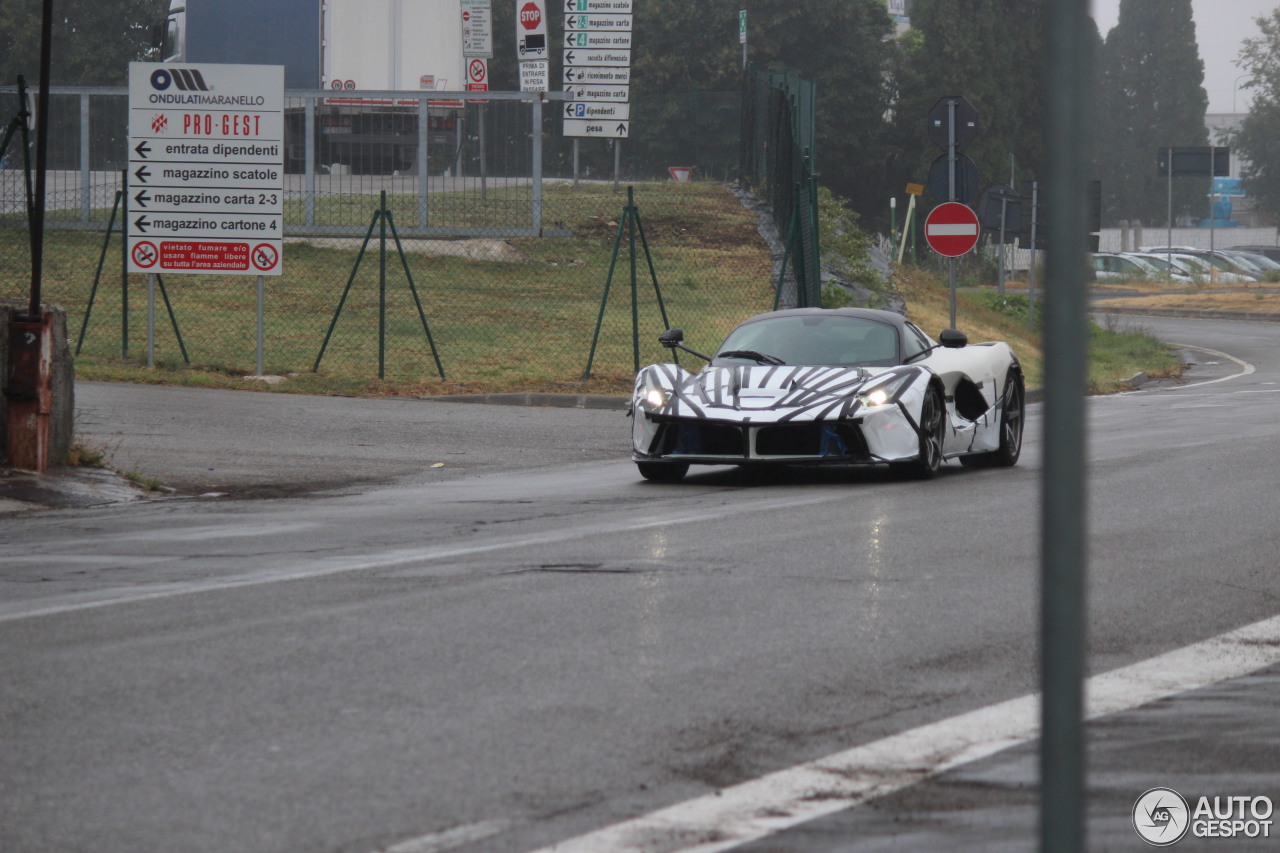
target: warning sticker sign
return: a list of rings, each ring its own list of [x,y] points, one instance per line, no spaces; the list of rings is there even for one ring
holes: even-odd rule
[[[249,244],[241,242],[187,241],[161,241],[160,252],[163,268],[167,270],[194,272],[241,272],[249,270],[250,264]]]

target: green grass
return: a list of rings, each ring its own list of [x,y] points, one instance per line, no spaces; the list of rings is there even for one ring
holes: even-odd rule
[[[379,256],[376,242],[366,251],[315,375],[312,370],[356,262],[360,238],[314,238],[309,244],[286,244],[284,275],[265,279],[265,372],[292,378],[271,388],[339,393],[437,393],[573,387],[590,392],[629,389],[633,373],[631,268],[627,233],[614,269],[590,381],[582,384],[626,199],[606,185],[547,186],[544,219],[573,231],[574,237],[509,240],[525,259],[518,262],[481,261],[408,253],[409,270],[448,381],[441,381],[405,272],[391,239],[386,259],[385,338],[379,342]],[[130,276],[128,295],[128,358],[122,357],[124,301],[119,272],[119,238],[113,237],[76,365],[81,378],[178,383],[214,387],[242,387],[255,368],[255,282],[252,276],[164,276],[164,283],[191,365],[186,365],[161,294],[156,295],[156,369],[146,368],[146,295],[143,276]],[[654,184],[637,187],[636,201],[670,324],[685,327],[689,339],[713,345],[741,318],[772,307],[768,251],[756,232],[755,217],[719,184]],[[100,234],[51,230],[46,239],[45,296],[67,308],[72,347],[77,345],[103,240]],[[655,339],[664,327],[640,238],[636,235],[640,363],[667,358]],[[18,229],[0,229],[0,261],[24,254],[25,232]],[[378,199],[361,198],[370,217]],[[474,223],[494,222],[480,207]],[[385,379],[378,380],[380,346]]]
[[[626,393],[634,375],[629,234],[623,233],[589,381],[583,380],[627,197],[606,185],[547,185],[545,192],[544,221],[573,231],[572,238],[509,239],[520,261],[503,263],[409,253],[407,263],[448,380],[441,380],[394,243],[388,241],[384,340],[379,342],[379,257],[375,241],[352,280],[360,238],[316,238],[286,245],[284,275],[265,279],[265,373],[290,377],[276,385],[245,380],[255,369],[255,280],[248,276],[167,276],[164,281],[191,364],[185,363],[160,293],[156,299],[156,367],[146,367],[146,295],[143,275],[128,278],[128,358],[122,357],[124,305],[118,236],[113,236],[76,366],[79,378],[343,395],[569,390],[584,393]],[[671,326],[680,326],[694,349],[711,349],[743,318],[773,307],[769,253],[756,231],[756,218],[719,184],[639,184],[635,198]],[[73,351],[79,340],[103,242],[101,233],[51,230],[46,237],[44,297],[66,308]],[[1093,332],[1091,378],[1093,391],[1115,390],[1139,370],[1153,376],[1176,375],[1180,368],[1168,348],[1140,330],[1115,325]],[[997,305],[987,296],[962,296],[959,325],[974,340],[1007,339],[1019,355],[1031,386],[1041,383],[1040,339],[1013,305]],[[933,335],[948,323],[947,288],[923,270],[902,269],[895,277],[911,316]],[[664,327],[637,232],[636,289],[641,364],[670,359],[655,339]],[[25,289],[29,264],[24,227],[0,228],[0,259],[15,297]],[[431,197],[436,214],[452,209],[477,228],[495,225],[504,196],[467,208],[448,194]],[[346,197],[319,201],[318,216],[369,220],[378,197]],[[353,283],[317,371],[312,370],[349,279]],[[409,196],[390,196],[398,224],[414,214]],[[385,378],[377,379],[382,346]],[[509,196],[529,189],[503,188]]]

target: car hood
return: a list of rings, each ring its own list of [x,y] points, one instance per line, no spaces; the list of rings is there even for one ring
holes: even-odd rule
[[[874,378],[894,368],[741,365],[708,367],[698,373],[690,373],[677,365],[666,364],[647,367],[637,376],[636,399],[639,404],[651,388],[658,387],[667,392],[663,406],[648,406],[648,410],[659,416],[767,420],[768,414],[789,419],[818,419],[831,416],[841,407],[852,407],[856,392]]]

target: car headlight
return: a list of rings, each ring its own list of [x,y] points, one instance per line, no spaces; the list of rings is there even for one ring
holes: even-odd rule
[[[670,398],[670,392],[666,389],[660,386],[654,385],[648,385],[645,390],[642,399],[643,403],[651,409],[659,409],[667,405]]]
[[[913,374],[909,373],[897,373],[892,375],[857,392],[857,400],[863,407],[872,409],[896,403],[901,391],[909,384]]]

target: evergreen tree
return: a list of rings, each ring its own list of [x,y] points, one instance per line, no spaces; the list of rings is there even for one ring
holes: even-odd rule
[[[1250,75],[1244,86],[1255,91],[1254,98],[1249,112],[1238,131],[1231,135],[1230,143],[1243,164],[1241,168],[1242,187],[1261,211],[1274,217],[1280,217],[1280,8],[1268,16],[1257,20],[1262,35],[1245,40],[1238,65]]]
[[[891,44],[892,23],[883,0],[757,0],[748,6],[749,61],[758,69],[794,74],[817,83],[817,139],[815,157],[822,183],[847,199],[859,214],[877,213],[888,202],[884,190],[884,121],[888,92],[884,73]],[[681,0],[645,0],[636,10],[633,95],[638,109],[645,103],[644,132],[659,138],[679,138],[691,114],[677,107],[686,93],[701,91],[736,93],[740,87],[741,49],[738,39],[738,10],[745,7],[739,0],[705,0],[696,4]]]
[[[1103,225],[1114,225],[1117,220],[1139,220],[1147,225],[1164,225],[1168,217],[1169,180],[1156,174],[1159,148],[1209,145],[1205,119],[1208,101],[1203,85],[1204,72],[1195,37],[1191,0],[1121,0],[1118,23],[1106,37],[1099,63],[1094,159],[1096,176],[1103,182]],[[1209,177],[1173,177],[1173,215],[1175,222],[1181,217],[1202,218],[1208,214]]]
[[[933,160],[944,153],[932,144],[927,135],[927,114],[941,97],[963,95],[979,112],[979,136],[963,152],[977,163],[981,185],[1009,182],[1012,164],[1017,189],[1040,174],[1043,165],[1044,85],[1044,3],[1040,0],[915,0],[911,15],[912,29],[898,39],[892,75],[896,88],[894,105],[893,148],[898,153],[891,167],[896,177],[894,191],[899,194],[906,182],[924,183]],[[925,199],[925,205],[944,199]]]

